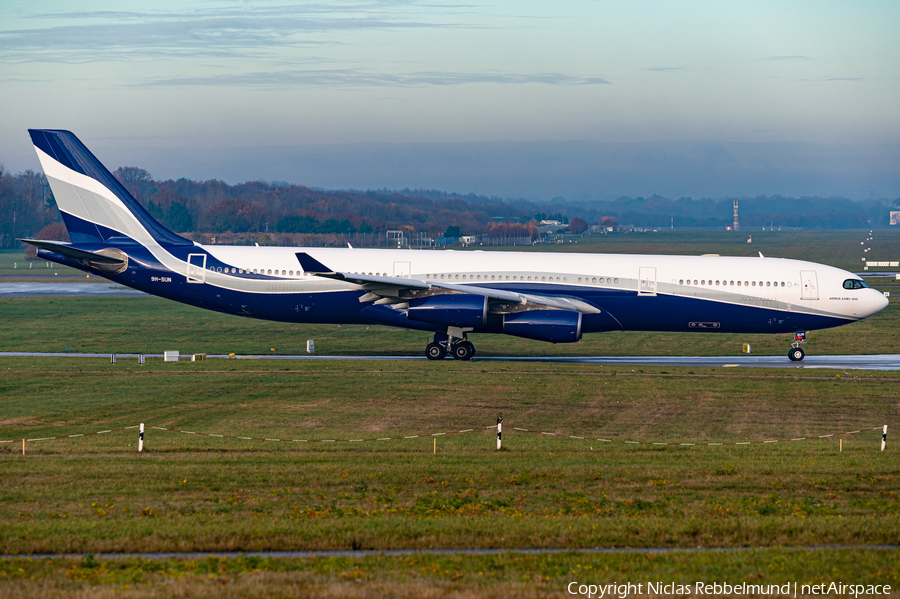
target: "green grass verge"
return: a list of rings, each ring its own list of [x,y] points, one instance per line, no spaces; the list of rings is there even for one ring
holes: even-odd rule
[[[507,418],[504,451],[495,452],[493,431],[438,437],[436,455],[430,438],[382,442],[318,444],[231,440],[148,430],[144,455],[136,454],[136,431],[28,444],[24,457],[18,444],[4,444],[0,452],[9,484],[0,489],[0,552],[401,548],[456,547],[736,546],[893,543],[900,537],[900,462],[881,450],[878,431],[847,437],[840,453],[837,439],[728,447],[672,447],[611,444],[515,432],[514,427],[611,439],[674,442],[770,440],[841,432],[899,422],[894,373],[811,376],[792,370],[744,375],[723,369],[613,373],[602,367],[487,364],[268,363],[220,360],[195,363],[107,364],[97,360],[4,360],[0,399],[5,407],[0,435],[4,439],[89,432],[144,422],[175,429],[243,436],[300,439],[368,438],[435,433],[493,424],[498,410]]]
[[[504,554],[481,556],[459,555],[426,555],[275,559],[257,557],[147,560],[137,559],[105,560],[94,559],[0,560],[0,585],[7,597],[52,598],[64,593],[88,599],[99,597],[189,596],[194,597],[271,597],[298,596],[314,598],[347,597],[351,598],[512,597],[536,598],[573,596],[566,592],[570,583],[603,585],[628,583],[641,584],[645,596],[648,582],[683,584],[695,591],[697,582],[783,586],[796,583],[799,597],[804,586],[839,582],[868,585],[892,585],[892,597],[900,583],[900,564],[895,552],[880,550],[824,550],[814,551],[773,549],[718,553],[614,554],[589,554],[569,553],[548,555]]]

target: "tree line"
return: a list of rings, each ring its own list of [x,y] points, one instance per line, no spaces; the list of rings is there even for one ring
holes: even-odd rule
[[[155,180],[147,170],[137,167],[120,167],[113,174],[150,214],[168,228],[206,242],[210,235],[228,235],[234,240],[249,242],[266,233],[273,239],[294,239],[301,236],[383,235],[389,231],[402,231],[404,235],[422,234],[433,238],[478,235],[500,238],[537,238],[540,220],[554,220],[567,224],[572,233],[585,232],[591,225],[667,228],[674,222],[676,228],[703,227],[723,229],[732,223],[732,198],[710,199],[681,198],[673,200],[659,196],[576,202],[558,198],[540,204],[526,200],[455,194],[432,190],[327,191],[294,184],[253,181],[230,185],[222,181]],[[856,201],[840,198],[762,196],[739,199],[741,228],[780,226],[813,229],[843,229],[887,226],[890,209],[900,210],[900,199]],[[53,197],[42,174],[29,171],[13,174],[0,169],[0,248],[18,247],[16,238],[31,237],[60,218]]]

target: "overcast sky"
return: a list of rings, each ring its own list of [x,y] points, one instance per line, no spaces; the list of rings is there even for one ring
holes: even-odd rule
[[[0,7],[0,159],[10,171],[38,167],[26,131],[27,127],[72,129],[111,169],[127,163],[145,167],[156,177],[283,180],[328,188],[431,187],[453,191],[529,197],[639,195],[747,195],[769,193],[899,197],[900,183],[900,1],[585,1],[476,3],[379,1],[296,3],[268,1],[5,0]]]

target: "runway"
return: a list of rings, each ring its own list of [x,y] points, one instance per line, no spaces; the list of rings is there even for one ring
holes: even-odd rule
[[[715,368],[771,368],[855,370],[876,370],[887,371],[900,370],[900,354],[882,354],[878,355],[831,355],[821,356],[809,355],[801,362],[792,362],[785,356],[647,356],[519,357],[475,357],[472,362],[529,362],[553,364],[586,364],[628,367],[641,366]],[[425,361],[425,356],[342,356],[310,355],[236,355],[233,359],[228,355],[210,355],[206,359],[278,360],[359,361]],[[0,357],[61,357],[110,359],[110,353],[79,353],[71,352],[49,353],[25,352],[0,352]],[[117,359],[137,359],[139,354],[116,354]],[[143,354],[148,359],[162,359],[163,354]],[[182,361],[190,359],[190,354],[181,355]]]
[[[99,283],[71,282],[57,282],[53,283],[33,282],[16,282],[10,283],[0,282],[0,298],[70,297],[149,297],[148,294],[109,282],[104,281]]]

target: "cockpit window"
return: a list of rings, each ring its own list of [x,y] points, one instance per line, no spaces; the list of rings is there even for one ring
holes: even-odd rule
[[[869,287],[864,281],[857,279],[848,279],[843,282],[843,289],[860,289]]]

